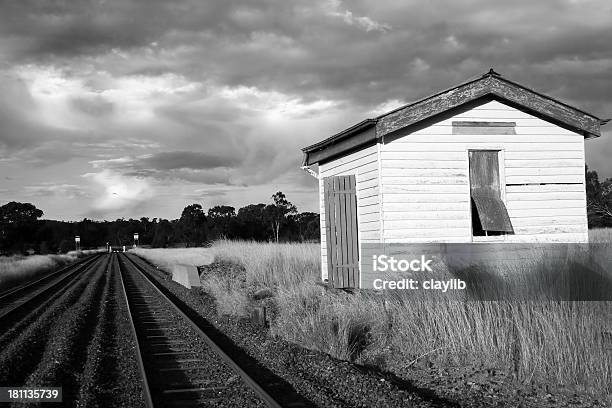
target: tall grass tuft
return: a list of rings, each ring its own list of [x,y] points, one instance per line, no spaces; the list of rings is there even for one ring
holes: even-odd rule
[[[246,271],[246,283],[251,286],[265,286],[271,288],[290,288],[305,282],[313,282],[320,279],[320,245],[316,243],[306,243],[302,244],[290,243],[261,243],[245,241],[236,241],[223,240],[215,242],[211,249],[216,261],[232,262],[243,266]]]
[[[216,275],[209,275],[206,279],[202,279],[202,289],[213,296],[216,300],[218,312],[222,314],[244,317],[248,314],[249,299],[243,284],[240,280],[232,279],[227,277]]]

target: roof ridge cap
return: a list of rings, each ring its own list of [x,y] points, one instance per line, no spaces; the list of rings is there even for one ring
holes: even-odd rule
[[[502,77],[502,74],[499,73],[495,71],[493,67],[491,67],[488,72],[484,73],[482,76],[482,78],[489,77]]]

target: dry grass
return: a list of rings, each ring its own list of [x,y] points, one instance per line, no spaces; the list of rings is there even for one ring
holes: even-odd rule
[[[316,243],[297,244],[293,243],[258,243],[254,242],[221,240],[214,243],[211,249],[216,260],[234,263],[244,266],[246,271],[246,282],[248,286],[254,287],[263,286],[271,288],[291,288],[305,281],[314,281],[320,277],[320,245]]]
[[[35,279],[39,276],[51,270],[62,266],[74,261],[80,257],[96,252],[98,250],[87,250],[79,252],[71,251],[66,254],[58,255],[41,255],[0,257],[0,291],[3,291],[31,280]]]
[[[243,317],[248,315],[248,309],[250,302],[243,280],[237,279],[232,279],[225,276],[212,275],[202,280],[202,288],[215,298],[218,312],[222,314]]]
[[[479,365],[513,372],[521,381],[558,384],[600,395],[612,392],[612,355],[607,349],[605,328],[612,329],[612,302],[602,302],[534,300],[514,301],[424,301],[397,290],[381,294],[363,290],[353,295],[329,292],[315,283],[320,280],[320,248],[318,244],[283,244],[221,241],[208,250],[217,261],[242,265],[243,273],[212,274],[203,279],[203,285],[216,299],[220,312],[241,316],[245,315],[251,293],[262,287],[272,288],[277,309],[270,327],[273,334],[306,347],[322,351],[339,358],[388,367],[431,361],[442,366]],[[488,269],[487,274],[513,275],[520,286],[549,287],[555,274],[564,272],[561,263],[539,262],[535,252],[529,268],[498,271]],[[164,260],[191,254],[178,260],[195,259],[199,265],[198,250],[190,249],[180,253],[174,252]],[[596,231],[596,235],[601,239],[612,236],[608,231]],[[533,269],[536,264],[545,265]]]
[[[458,301],[422,301],[399,291],[379,295],[366,291],[353,295],[329,293],[314,283],[319,279],[320,250],[318,245],[259,244],[225,241],[213,246],[217,259],[243,264],[247,272],[247,287],[263,283],[275,289],[278,312],[271,329],[274,334],[307,347],[323,351],[339,358],[383,365],[389,356],[405,365],[419,359],[426,359],[442,365],[481,364],[490,367],[503,368],[516,374],[520,380],[554,383],[588,389],[593,393],[612,391],[612,355],[607,351],[602,327],[611,327],[611,302],[507,301],[468,302]],[[548,262],[535,271],[512,269],[503,272],[513,275],[521,287],[537,285],[548,288],[552,284],[551,271],[563,274],[562,265]],[[530,264],[538,264],[534,258]],[[503,271],[487,271],[499,274]]]
[[[176,265],[196,266],[209,264],[216,260],[244,266],[244,273],[234,273],[222,276],[218,275],[209,275],[202,280],[203,288],[216,298],[219,312],[237,316],[244,316],[248,313],[249,299],[248,294],[261,287],[293,287],[306,280],[312,280],[320,274],[319,244],[280,244],[222,240],[217,242],[210,248],[192,248],[156,249],[136,248],[131,251],[171,274]]]
[[[595,228],[589,230],[589,243],[608,243],[612,242],[612,228]]]

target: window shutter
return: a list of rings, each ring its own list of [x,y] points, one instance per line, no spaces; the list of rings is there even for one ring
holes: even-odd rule
[[[505,205],[501,199],[498,156],[498,151],[487,150],[469,151],[469,160],[471,199],[473,200],[483,231],[489,231],[513,233],[513,228]]]

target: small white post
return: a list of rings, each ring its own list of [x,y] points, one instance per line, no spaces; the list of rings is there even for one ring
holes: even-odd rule
[[[76,235],[78,236],[75,236],[75,243],[76,251],[79,251],[80,249],[80,236]]]

